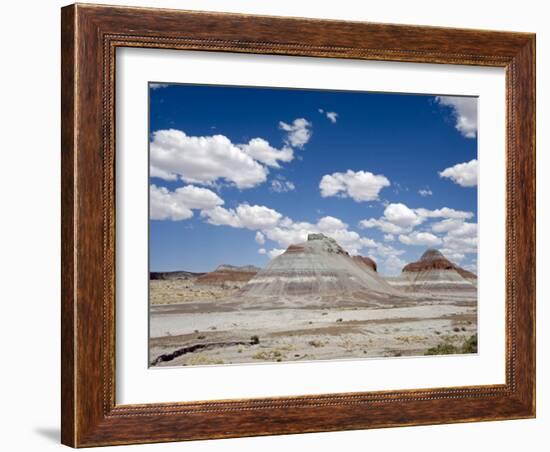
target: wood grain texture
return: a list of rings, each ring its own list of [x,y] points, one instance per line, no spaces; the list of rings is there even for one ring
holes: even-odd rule
[[[337,430],[534,417],[535,411],[535,37],[531,34],[318,20],[87,5],[72,5],[62,9],[62,443],[76,447]],[[119,406],[115,402],[115,138],[114,73],[117,47],[124,46],[413,62],[506,67],[507,142],[505,151],[507,168],[506,267],[506,384],[502,385],[202,402]]]

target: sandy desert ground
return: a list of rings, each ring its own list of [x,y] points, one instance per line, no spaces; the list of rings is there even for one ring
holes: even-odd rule
[[[193,280],[151,280],[150,335],[150,366],[214,365],[225,364],[386,357],[422,355],[439,350],[459,352],[477,332],[476,293],[418,294],[364,301],[359,293],[341,300],[330,297],[306,297],[301,300],[300,307],[296,307],[296,300],[280,300],[276,303],[256,303],[252,300],[239,298],[239,284],[222,285],[217,287],[195,284]]]

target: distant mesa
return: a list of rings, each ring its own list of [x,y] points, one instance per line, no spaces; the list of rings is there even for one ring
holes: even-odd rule
[[[252,265],[236,266],[225,264],[221,264],[214,271],[204,274],[196,279],[196,283],[203,285],[220,285],[235,284],[239,285],[247,282],[261,270],[260,268]]]
[[[457,290],[461,290],[472,291],[477,289],[477,275],[462,268],[445,257],[439,250],[433,249],[428,249],[421,257],[418,261],[410,263],[403,267],[401,275],[396,278],[388,278],[389,283],[394,286],[410,291],[445,292]]]
[[[200,277],[206,273],[202,273],[183,271],[171,271],[169,272],[150,272],[150,280],[185,280],[194,279]]]
[[[233,265],[223,264],[218,266],[215,270],[215,271],[222,272],[222,271],[229,272],[252,272],[256,273],[261,270],[261,269],[262,268],[251,265],[235,266]]]
[[[322,300],[326,295],[328,303],[331,296],[338,295],[360,300],[380,300],[397,294],[398,290],[389,285],[376,271],[376,264],[372,259],[359,256],[353,257],[338,244],[334,239],[319,233],[309,234],[306,242],[290,245],[285,252],[275,258],[262,270],[255,275],[243,288],[239,293],[240,297],[260,300],[272,297],[285,300],[291,297],[298,302],[301,296],[303,301],[307,295],[309,299],[317,297]]]

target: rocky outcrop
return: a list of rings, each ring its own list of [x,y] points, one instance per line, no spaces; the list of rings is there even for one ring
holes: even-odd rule
[[[289,246],[285,252],[271,261],[266,268],[261,271],[245,285],[239,295],[243,297],[277,297],[281,298],[313,296],[318,297],[351,294],[361,294],[362,299],[368,300],[369,296],[376,297],[387,297],[398,292],[377,274],[375,262],[368,258],[350,256],[335,240],[322,234],[309,234],[306,242]]]
[[[353,256],[353,259],[360,264],[365,266],[376,272],[377,272],[377,266],[376,262],[372,259],[368,257],[362,256],[356,255],[358,256]]]

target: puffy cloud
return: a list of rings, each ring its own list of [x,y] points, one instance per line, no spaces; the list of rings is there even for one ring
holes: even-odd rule
[[[422,189],[418,190],[418,192],[422,197],[432,196],[433,194],[432,190],[428,189]]]
[[[325,111],[324,109],[320,108],[319,107],[318,112],[321,114],[325,115],[333,124],[337,122],[338,113],[329,111]]]
[[[425,246],[429,246],[429,247],[438,245],[442,243],[441,239],[433,234],[428,232],[414,232],[407,235],[403,235],[403,234],[399,236],[399,241],[407,245]]]
[[[265,236],[259,231],[257,231],[255,236],[255,240],[257,243],[261,245],[265,244]]]
[[[347,225],[337,218],[328,216],[322,218],[315,224],[307,222],[294,222],[287,218],[277,226],[263,231],[267,238],[278,243],[282,247],[288,247],[289,245],[306,241],[308,234],[313,233],[321,232],[334,239],[345,249],[352,254],[358,254],[359,250],[366,246],[374,246],[375,242],[370,239],[360,236],[357,232],[349,230]]]
[[[326,115],[329,120],[333,123],[336,123],[337,121],[338,114],[335,112],[327,112]]]
[[[423,221],[416,212],[405,205],[401,203],[392,203],[387,206],[384,211],[384,217],[391,223],[400,227],[405,228],[410,228],[419,224]]]
[[[264,255],[268,253],[267,252],[265,248],[261,248],[259,249],[258,250],[258,254]]]
[[[150,146],[150,172],[151,176],[174,181],[178,176],[183,180],[191,183],[212,184],[218,180],[222,179],[233,184],[241,189],[254,187],[266,181],[268,170],[246,152],[223,135],[203,136],[188,136],[183,131],[172,129],[155,131]]]
[[[383,232],[387,234],[397,234],[405,232],[409,232],[407,228],[403,228],[388,221],[383,217],[377,219],[373,218],[361,220],[358,225],[362,228],[378,228]]]
[[[348,225],[338,218],[330,216],[321,217],[316,223],[294,221],[269,207],[257,205],[240,204],[235,208],[228,208],[222,207],[223,202],[221,198],[217,204],[212,203],[201,210],[201,215],[209,224],[247,229],[255,231],[255,241],[260,245],[264,245],[268,239],[277,243],[280,249],[286,249],[289,245],[306,241],[308,234],[321,232],[334,239],[352,255],[358,254],[362,248],[376,248],[380,246],[377,242],[354,231],[349,230]],[[186,215],[185,211],[179,215]]]
[[[462,219],[448,218],[441,221],[432,224],[432,231],[438,233],[448,232],[454,229],[460,228],[464,223]]]
[[[471,97],[447,96],[437,96],[435,99],[438,104],[451,108],[456,121],[455,126],[458,131],[464,136],[468,138],[475,138],[477,133],[477,98]]]
[[[236,228],[241,228],[242,225],[234,209],[227,209],[219,206],[212,209],[205,210],[200,213],[202,217],[206,218],[207,222],[214,225],[221,226],[221,225],[230,226]]]
[[[261,138],[253,138],[246,144],[237,145],[238,147],[255,160],[260,162],[268,166],[276,168],[280,168],[278,161],[285,162],[289,162],[293,160],[294,156],[294,152],[291,147],[285,146],[280,150],[272,147],[269,142]]]
[[[268,254],[272,260],[273,259],[279,256],[285,252],[287,250],[283,249],[273,248],[268,253]]]
[[[255,230],[258,229],[263,229],[271,227],[277,224],[282,217],[280,213],[267,207],[255,205],[251,206],[247,204],[241,204],[237,207],[236,212],[244,228]]]
[[[465,253],[477,253],[477,237],[461,237],[447,236],[443,238],[444,248],[450,250],[464,254]]]
[[[406,262],[399,257],[400,256],[405,253],[405,251],[388,245],[380,244],[376,244],[376,246],[369,250],[369,255],[374,258],[378,265],[378,271],[383,274],[390,275],[394,275],[400,273],[401,269],[405,266]]]
[[[347,229],[347,224],[343,223],[340,219],[330,216],[327,216],[320,219],[317,224],[318,229],[322,232],[328,232],[338,230],[342,230]]]
[[[334,239],[351,254],[358,254],[363,247],[375,247],[379,246],[374,240],[362,236],[356,232],[349,230],[348,225],[337,218],[330,216],[321,217],[317,223],[303,222],[296,222],[274,210],[264,206],[241,204],[234,209],[229,209],[219,206],[208,209],[202,210],[201,215],[209,223],[214,225],[248,229],[256,231],[255,239],[258,244],[264,245],[267,239],[277,243],[281,248],[285,249],[290,245],[306,241],[308,234],[321,232]]]
[[[273,227],[281,220],[282,216],[279,212],[264,206],[241,204],[235,209],[226,209],[219,206],[209,210],[202,210],[201,215],[206,218],[208,223],[215,225],[225,225],[237,228],[244,228],[252,230],[261,230]]]
[[[457,184],[463,187],[470,187],[477,186],[478,180],[478,161],[475,159],[464,163],[460,163],[453,166],[445,169],[439,173],[440,177],[446,178],[450,179]]]
[[[412,231],[414,227],[421,224],[429,218],[440,218],[464,220],[473,216],[473,212],[460,211],[446,207],[439,209],[431,210],[423,208],[412,209],[401,203],[391,203],[386,206],[383,216],[377,219],[373,218],[361,220],[358,225],[363,228],[379,228],[383,233],[392,235],[399,234],[406,234]],[[434,232],[444,232],[443,228],[439,231],[435,228]]]
[[[329,197],[334,196],[349,197],[358,202],[377,200],[381,189],[390,185],[390,181],[383,175],[378,175],[365,171],[356,171],[349,170],[345,173],[336,172],[330,175],[324,175],[321,180],[319,185],[322,197]]]
[[[403,268],[406,264],[406,262],[400,258],[394,255],[390,255],[380,263],[384,274],[391,275],[399,274]]]
[[[153,220],[165,220],[169,219],[175,221],[191,218],[193,215],[192,209],[212,209],[225,203],[218,195],[209,189],[197,187],[190,185],[171,191],[164,187],[158,187],[153,184],[150,187],[150,218]]]
[[[395,238],[393,234],[384,234],[383,239],[384,237],[384,241],[391,241],[395,240]]]
[[[282,193],[291,191],[295,190],[295,185],[293,182],[289,181],[284,178],[280,176],[272,180],[271,183],[270,190],[277,193]]]
[[[457,253],[461,254],[472,253],[477,253],[478,236],[477,231],[477,223],[471,223],[463,222],[462,224],[449,230],[443,240],[445,249],[450,253]]]
[[[430,210],[422,208],[415,209],[415,212],[422,217],[429,218],[445,218],[464,219],[468,219],[473,217],[473,213],[471,212],[456,210],[448,207],[444,207],[440,209]]]
[[[450,229],[448,233],[448,237],[466,238],[470,238],[477,237],[477,223],[472,223],[464,222],[459,226],[455,228]]]
[[[304,118],[297,118],[291,123],[293,124],[288,124],[282,121],[279,122],[279,128],[288,133],[285,141],[291,146],[297,148],[302,148],[310,139],[312,134],[311,129],[311,123]]]

